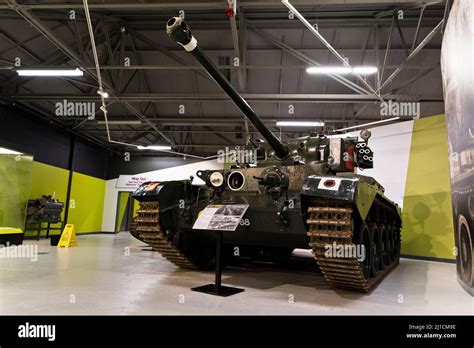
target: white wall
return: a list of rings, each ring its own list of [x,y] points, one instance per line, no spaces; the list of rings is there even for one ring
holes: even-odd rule
[[[118,191],[115,187],[118,179],[106,180],[106,188],[104,202],[104,206],[102,226],[102,232],[115,232],[115,220],[117,207],[118,195],[119,189]],[[122,189],[121,191],[127,191]]]
[[[221,170],[223,169],[223,163],[220,163],[216,160],[212,160],[208,161],[205,161],[154,171],[143,173],[134,173],[137,175],[143,175],[154,181],[161,181],[182,180],[189,179],[190,175],[194,177],[193,184],[199,185],[204,184],[200,179],[196,177],[196,172],[200,170],[212,169]],[[102,232],[114,232],[115,230],[116,212],[117,208],[118,192],[123,191],[134,191],[134,189],[116,189],[117,179],[112,179],[106,181],[106,189],[104,203],[104,211],[102,225]]]
[[[374,168],[357,172],[360,174],[373,177],[385,188],[385,193],[387,197],[397,203],[402,207],[403,203],[410,152],[413,125],[413,121],[402,122],[370,129],[372,136],[369,140],[369,147],[374,151]],[[350,135],[358,135],[360,132],[354,132]]]

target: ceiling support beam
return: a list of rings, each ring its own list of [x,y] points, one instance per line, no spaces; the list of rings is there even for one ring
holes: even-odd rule
[[[139,77],[141,74],[145,88],[148,94],[149,92],[150,94],[151,90],[149,82],[146,77],[146,76],[143,71],[139,71]],[[135,42],[134,41],[134,37],[130,34],[130,39],[133,51],[134,51],[139,64],[140,64],[141,66],[142,62],[140,55],[136,52]],[[167,136],[159,130],[158,129],[158,134],[167,142],[170,144],[174,144],[174,141],[172,140]],[[155,103],[150,102],[147,107],[147,108],[151,106],[154,114],[155,119],[157,118],[158,114]]]
[[[427,69],[419,74],[401,84],[391,91],[391,93],[396,93],[405,87],[424,77],[431,72],[436,69],[439,68],[439,65],[436,66],[427,68]]]
[[[445,20],[441,20],[441,21],[420,43],[410,54],[402,64],[385,80],[379,89],[379,91],[383,90],[383,88],[393,81],[393,80],[403,69],[403,68],[411,62],[423,48],[440,30],[444,21]]]
[[[380,74],[380,81],[382,81],[383,80],[385,67],[386,66],[390,50],[390,48],[392,40],[393,31],[395,22],[395,17],[392,17],[392,23],[390,29],[389,36],[387,40],[387,43],[384,58],[383,63],[383,67]],[[380,86],[377,87],[380,88]]]
[[[380,65],[379,44],[378,25],[374,25],[373,31],[374,33],[374,45],[375,61],[375,65],[378,66]],[[380,76],[380,71],[378,70],[375,75],[376,81],[376,86],[377,92],[380,88],[381,81]]]
[[[165,48],[141,33],[135,30],[129,30],[134,36],[134,37],[147,45],[157,51],[163,54],[178,63],[185,67],[189,64],[184,60],[174,54],[166,49]],[[196,73],[205,79],[212,82],[211,78],[205,73],[200,71],[196,71]]]
[[[345,57],[342,56],[322,35],[315,27],[311,25],[301,13],[287,0],[282,0],[282,2],[307,28],[309,31],[335,55],[342,64],[350,66],[350,64]],[[375,96],[382,102],[384,102],[383,98],[378,94],[378,90],[376,90],[368,83],[366,79],[365,79],[357,73],[353,72],[358,79],[367,89],[371,93]]]
[[[254,27],[249,26],[250,29],[269,42],[283,50],[293,56],[309,65],[321,65],[320,63],[276,39],[262,31]],[[349,88],[357,93],[362,94],[369,94],[370,92],[359,86],[353,82],[343,77],[333,74],[329,74],[330,77]]]
[[[52,43],[74,62],[80,67],[87,66],[71,48],[66,45],[59,39],[46,27],[41,22],[41,21],[22,6],[17,3],[16,0],[5,0],[9,6],[13,9],[29,23],[40,32]],[[139,113],[136,109],[127,102],[119,99],[120,103],[142,121],[149,124],[154,129],[158,132],[158,128],[143,115]],[[113,97],[116,93],[112,87],[104,81],[104,85]],[[98,80],[97,75],[93,72],[86,70],[84,71],[97,82]],[[99,28],[97,25],[95,29]]]
[[[144,2],[140,1],[118,2],[109,2],[103,1],[91,3],[89,6],[91,10],[102,9],[129,10],[164,10],[169,11],[178,8],[185,8],[191,10],[213,10],[217,8],[224,8],[226,2],[221,0],[191,1],[186,2],[174,0],[169,0],[165,2]],[[74,3],[66,1],[62,2],[44,2],[25,4],[25,8],[32,10],[63,9],[83,9],[80,3]],[[262,0],[258,1],[250,0],[241,0],[240,6],[246,8],[275,8],[279,9],[281,6],[281,1],[275,0]],[[294,4],[300,6],[308,6],[312,8],[319,5],[347,5],[348,0],[293,0]],[[401,4],[408,4],[400,9],[411,9],[416,8],[417,4],[413,4],[414,0],[377,0],[377,3],[391,5],[395,2]],[[389,15],[398,10],[391,10],[377,14],[381,17]],[[424,3],[436,4],[443,1],[425,0]],[[0,4],[0,10],[9,8]],[[366,4],[366,1],[360,0],[359,4]],[[350,1],[350,3],[356,4],[358,1]]]
[[[398,14],[398,11],[402,11],[413,10],[424,7],[428,5],[433,5],[438,4],[443,2],[443,0],[435,0],[431,1],[425,1],[416,3],[409,4],[406,6],[382,12],[379,13],[374,16],[377,18],[381,18],[389,16],[393,16]]]
[[[397,30],[399,34],[399,36],[402,42],[403,48],[405,52],[406,57],[408,57],[410,53],[408,49],[408,46],[406,41],[399,21],[397,16],[394,13],[393,17],[395,21],[396,27],[397,25]]]
[[[40,65],[44,65],[45,63],[44,61],[40,59],[37,55],[30,50],[25,47],[21,42],[16,41],[4,32],[0,32],[1,37],[2,36],[16,47],[26,54],[31,58],[38,64]],[[65,82],[77,92],[79,93],[83,93],[84,92],[70,81],[69,80],[65,80]],[[3,52],[0,52],[1,53],[3,54]]]
[[[450,0],[446,0],[444,12],[443,19],[443,25],[441,29],[441,33],[444,35],[444,30],[448,20],[450,9]]]
[[[243,63],[241,54],[240,49],[240,45],[239,40],[236,20],[235,16],[233,16],[229,18],[231,30],[234,53],[234,59],[237,58],[238,60],[237,74],[238,80],[239,91],[244,93],[245,89],[242,67],[241,69],[240,65],[242,63]],[[230,61],[234,62],[234,60]]]
[[[184,66],[178,65],[170,65],[151,64],[147,65],[131,65],[126,67],[122,65],[101,65],[99,70],[204,70],[203,66],[191,65]],[[251,64],[253,65],[242,65],[239,67],[232,65],[216,65],[218,69],[257,69],[257,70],[264,69],[305,69],[309,66],[302,64],[280,65],[257,65]],[[377,66],[380,69],[396,69],[401,65],[393,65],[395,64],[387,65],[381,64]],[[425,69],[427,65],[412,65],[405,67],[411,69]],[[94,70],[96,67],[87,66],[86,69],[90,70]],[[364,47],[368,47],[363,45],[362,50],[364,52]],[[281,54],[282,50],[279,51]]]
[[[414,52],[413,51],[416,46],[416,45],[418,38],[421,25],[421,24],[423,17],[424,11],[426,7],[427,6],[423,6],[420,11],[420,14],[413,41],[411,49],[411,52]]]
[[[369,42],[373,32],[371,29],[369,29],[367,35],[367,36],[362,47],[362,53],[360,61],[360,65],[364,65],[362,64],[364,63],[367,50]]]
[[[14,76],[6,80],[0,84],[0,87],[7,86],[16,85],[19,87],[18,88],[27,83],[35,79],[36,79],[36,77],[32,77],[26,78],[18,76]],[[54,52],[43,60],[42,61],[41,66],[46,67],[50,65],[55,66],[59,64],[63,64],[65,60],[63,55],[61,52],[59,56],[58,56],[57,52]],[[22,42],[18,42],[19,45]],[[37,60],[40,57],[36,57]]]
[[[4,54],[16,48],[21,45],[23,45],[40,37],[42,37],[42,34],[36,34],[32,36],[31,36],[28,38],[21,41],[19,41],[12,45],[4,49],[1,53]],[[65,25],[65,22],[61,22],[61,23],[54,26],[49,30],[52,30],[53,31]]]
[[[235,141],[230,140],[230,139],[223,135],[222,135],[220,131],[219,132],[212,130],[212,128],[208,126],[204,126],[205,129],[209,131],[213,134],[215,135],[222,140],[226,142],[226,146],[230,145],[233,146],[235,145]]]
[[[244,85],[244,93],[247,89],[247,75],[248,53],[248,36],[246,19],[246,15],[243,8],[239,8],[239,34],[241,47],[240,48],[242,58],[241,62],[241,66],[243,75]]]
[[[245,93],[241,95],[247,100],[255,102],[304,102],[308,103],[319,102],[358,102],[369,103],[378,102],[378,97],[371,95],[349,94],[279,94],[275,93],[265,94],[253,94]],[[111,95],[107,100],[122,102],[170,102],[193,101],[197,102],[202,101],[230,101],[227,95],[223,94],[181,94],[140,93],[136,94]],[[19,94],[12,96],[12,101],[20,101],[41,100],[56,101],[66,99],[70,101],[95,101],[100,100],[100,96],[92,95],[56,94]],[[414,99],[424,101],[438,101],[443,99],[427,97],[416,95],[387,95],[392,100],[405,100]]]
[[[213,128],[206,128],[209,127],[221,127],[226,128],[231,127],[242,126],[244,123],[243,119],[238,117],[204,118],[194,117],[196,118],[182,118],[166,116],[167,117],[160,117],[159,122],[161,125],[180,126],[185,126],[204,127],[208,130]],[[372,118],[363,118],[356,120],[349,120],[337,119],[330,117],[320,117],[321,120],[329,124],[341,124],[351,123],[371,122],[375,120]],[[261,117],[262,121],[267,125],[271,127],[276,127],[276,122],[287,119],[288,118],[276,118],[272,116],[268,116],[266,117]],[[92,129],[92,122],[89,127],[83,130],[99,130],[104,128],[106,124],[95,124]],[[306,120],[314,119],[314,115],[310,115],[306,117],[300,117],[297,119]],[[145,131],[142,127],[141,131]],[[239,133],[237,130],[235,133]]]

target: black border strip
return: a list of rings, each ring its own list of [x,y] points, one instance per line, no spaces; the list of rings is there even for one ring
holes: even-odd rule
[[[429,257],[421,256],[409,255],[401,254],[400,257],[402,258],[419,260],[428,261],[442,262],[445,263],[456,264],[456,260],[447,259],[443,258]]]
[[[243,345],[252,344],[277,346],[281,344],[293,347],[299,343],[314,347],[323,344],[333,346],[342,344],[352,346],[358,344],[384,346],[388,344],[412,344],[418,346],[425,345],[431,347],[442,344],[450,347],[462,345],[471,347],[474,340],[472,330],[474,317],[462,316],[326,316],[52,316],[16,316],[0,317],[1,338],[0,343],[2,348],[21,344],[22,347],[32,345],[36,347],[40,345],[97,344],[109,345],[126,344],[132,347],[149,343],[156,346],[185,344],[194,346],[200,344],[225,346],[230,344]],[[31,325],[55,325],[55,339],[52,343],[46,338],[19,338],[20,327],[27,323]],[[413,334],[450,334],[456,337],[407,337]],[[116,301],[124,300],[117,297]]]

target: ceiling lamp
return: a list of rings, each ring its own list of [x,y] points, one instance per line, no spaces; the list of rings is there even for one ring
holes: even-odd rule
[[[366,75],[375,74],[378,70],[379,69],[375,66],[357,66],[352,68],[353,73],[356,73],[360,75]]]
[[[320,127],[324,126],[324,122],[320,121],[279,121],[275,124],[278,126],[282,126],[299,127]]]
[[[353,73],[361,75],[368,75],[376,73],[379,69],[375,66],[358,66],[354,67],[344,66],[313,66],[306,68],[306,72],[310,74],[348,74]]]
[[[83,76],[83,71],[77,68],[75,69],[22,69],[16,70],[19,76]]]
[[[308,67],[306,70],[307,73],[312,74],[348,74],[352,72],[352,70],[350,67],[342,66],[315,66],[311,67]]]
[[[151,150],[162,151],[171,150],[171,148],[170,146],[160,145],[153,145],[149,146],[138,146],[136,147],[140,150]]]
[[[108,120],[110,121],[97,121],[97,124],[100,125],[106,125],[104,124],[113,125],[139,125],[143,123],[139,120],[116,120],[112,121]]]

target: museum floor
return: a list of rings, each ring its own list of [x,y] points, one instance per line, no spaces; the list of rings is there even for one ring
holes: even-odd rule
[[[39,241],[39,254],[37,262],[24,258],[2,258],[0,264],[0,314],[206,314],[263,314],[327,315],[339,314],[474,314],[474,299],[457,284],[454,264],[402,259],[400,265],[369,295],[330,289],[325,283],[320,273],[314,272],[311,258],[303,252],[297,254],[286,268],[263,264],[224,270],[223,284],[245,288],[245,292],[227,298],[223,298],[190,291],[192,287],[203,285],[213,281],[213,272],[203,273],[178,269],[127,233],[118,235],[87,235],[78,237],[79,247],[64,249],[49,246],[49,240]],[[37,241],[26,241],[25,245],[34,245]]]

